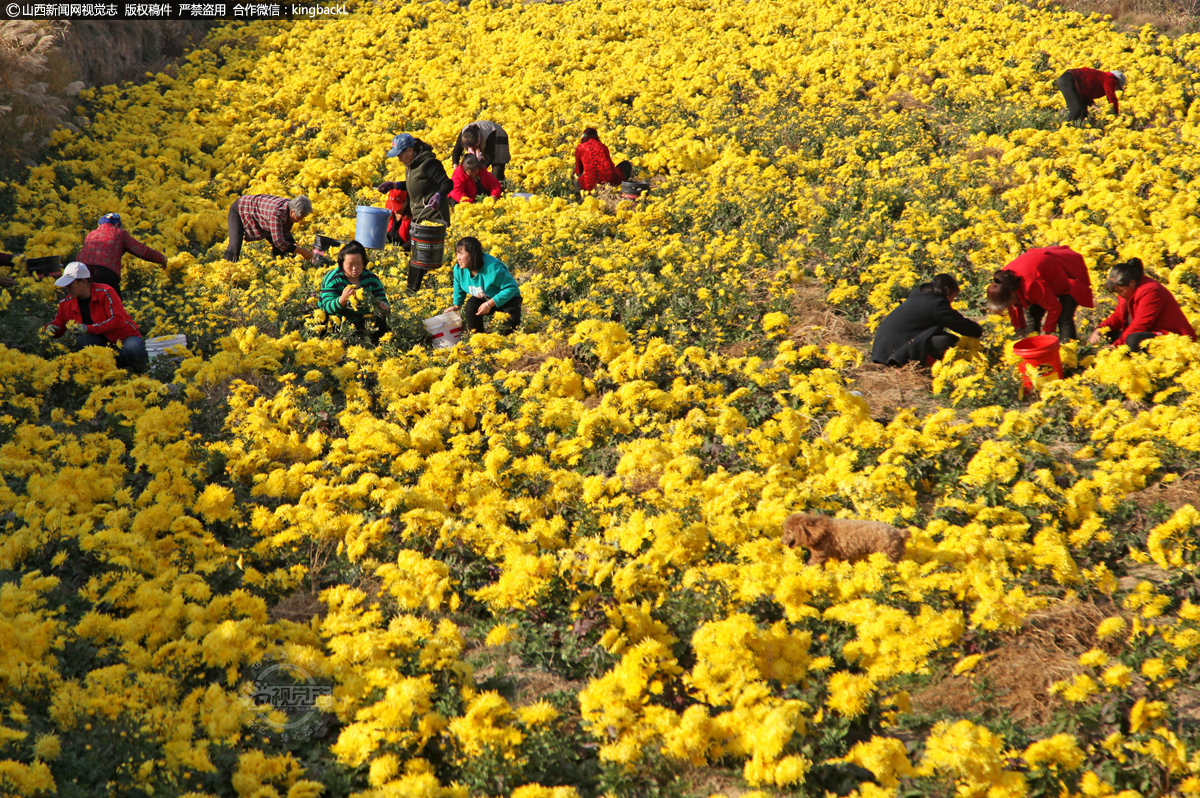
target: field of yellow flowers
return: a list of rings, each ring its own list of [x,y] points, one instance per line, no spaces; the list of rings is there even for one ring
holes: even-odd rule
[[[1200,794],[1200,552],[1200,344],[1166,338],[1143,354],[1067,345],[1065,378],[1024,397],[999,320],[925,378],[864,367],[864,340],[830,330],[870,328],[918,281],[945,270],[964,281],[961,308],[976,315],[989,274],[1026,248],[1064,242],[1085,255],[1097,284],[1116,260],[1138,255],[1200,322],[1200,36],[1120,35],[1105,21],[1012,2],[977,4],[905,0],[407,3],[379,0],[332,21],[232,24],[216,30],[170,74],[84,93],[82,133],[58,132],[39,167],[0,188],[0,245],[33,256],[74,252],[101,212],[120,211],[131,234],[170,256],[166,269],[126,259],[126,304],[148,335],[187,333],[190,352],[131,377],[103,349],[74,353],[36,333],[53,314],[54,286],[25,276],[0,299],[0,793],[24,796],[587,798],[594,796],[1151,796]],[[401,252],[389,249],[373,263],[390,292],[394,333],[374,349],[313,309],[322,269],[248,245],[239,264],[223,262],[227,204],[241,193],[309,194],[315,221],[297,233],[353,237],[355,204],[383,204],[373,185],[404,176],[383,154],[395,132],[413,131],[446,156],[461,125],[479,117],[502,123],[514,143],[508,188],[537,195],[456,207],[451,235],[476,234],[521,280],[527,318],[511,338],[479,333],[453,349],[431,349],[420,322],[449,304],[448,269],[407,294]],[[782,519],[800,509],[890,522],[911,531],[906,558],[812,567],[779,540]],[[654,184],[645,202],[569,198],[573,145],[587,124]],[[1128,74],[1119,117],[1098,106],[1082,127],[1062,124],[1054,78],[1085,64]],[[806,311],[813,290],[838,314]],[[868,386],[917,381],[906,396]],[[1104,294],[1083,333],[1113,305]]]

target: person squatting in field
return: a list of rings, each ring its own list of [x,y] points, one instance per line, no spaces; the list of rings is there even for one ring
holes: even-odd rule
[[[511,333],[518,325],[521,319],[522,299],[518,285],[505,264],[495,257],[485,254],[478,239],[472,236],[460,238],[456,245],[456,266],[453,271],[453,283],[452,304],[443,312],[460,311],[465,323],[472,332],[483,332],[485,317],[497,311],[508,314],[510,320],[498,330],[503,334]]]
[[[451,199],[458,203],[473,203],[477,197],[481,195],[499,198],[502,194],[502,186],[487,170],[481,168],[481,163],[474,154],[467,154],[454,170],[452,177],[453,189],[450,194]]]
[[[980,338],[983,332],[981,325],[967,318],[951,307],[960,292],[958,281],[950,274],[938,274],[931,281],[913,288],[906,300],[883,319],[876,332],[871,354],[873,362],[894,366],[901,366],[914,361],[928,366],[943,358],[949,349],[958,343],[959,338],[947,330],[969,337]]]
[[[1169,334],[1180,334],[1196,340],[1196,333],[1168,288],[1145,275],[1143,264],[1137,257],[1115,266],[1110,270],[1105,288],[1119,297],[1115,311],[1100,323],[1089,339],[1089,343],[1099,343],[1105,329],[1112,346],[1126,344],[1131,351],[1138,351],[1144,342],[1158,336]]]
[[[146,348],[139,328],[126,311],[115,289],[108,285],[94,281],[87,266],[80,262],[70,262],[54,285],[66,289],[67,297],[60,301],[54,319],[43,328],[57,339],[67,332],[74,336],[74,349],[112,344],[118,347],[117,365],[128,369],[141,370],[148,362]]]
[[[323,277],[319,298],[319,306],[330,317],[339,316],[353,323],[358,332],[368,334],[375,344],[390,328],[388,321],[389,306],[384,285],[376,274],[367,268],[368,258],[366,249],[359,241],[353,240],[343,246],[337,255],[337,265]],[[371,329],[366,329],[369,322]]]
[[[614,164],[607,146],[601,142],[595,128],[587,126],[575,151],[574,179],[576,183],[576,198],[578,199],[583,191],[590,192],[599,184],[620,185],[622,181],[629,180],[632,175],[633,167],[631,161],[625,160],[618,164]]]

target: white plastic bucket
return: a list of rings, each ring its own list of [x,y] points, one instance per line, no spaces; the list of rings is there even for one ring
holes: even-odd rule
[[[513,197],[527,200],[532,198],[536,195],[529,193],[518,192],[509,195]]]
[[[386,234],[391,212],[387,209],[368,206],[357,206],[356,213],[356,226],[355,239],[366,248],[384,249],[386,241]]]
[[[432,337],[435,348],[448,348],[453,346],[460,340],[462,328],[462,322],[460,314],[454,310],[423,320],[423,322],[427,330]]]
[[[167,350],[175,346],[187,347],[187,342],[186,335],[181,334],[177,335],[156,337],[145,340],[144,343],[148,357],[152,359],[167,353]]]

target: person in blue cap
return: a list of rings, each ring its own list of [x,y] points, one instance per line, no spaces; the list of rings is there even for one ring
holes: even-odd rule
[[[96,229],[86,235],[82,248],[75,260],[86,265],[90,271],[92,282],[111,286],[121,296],[120,289],[123,255],[128,252],[145,261],[166,266],[167,260],[163,254],[141,243],[123,229],[122,221],[119,213],[108,213],[100,218]]]
[[[415,223],[430,222],[449,227],[452,202],[449,195],[453,188],[453,182],[447,175],[443,165],[435,155],[431,146],[410,134],[403,133],[394,137],[391,148],[385,153],[387,158],[397,157],[406,166],[406,179],[403,186],[407,192],[412,218]],[[426,271],[410,266],[408,276],[408,287],[412,292],[419,288]],[[402,186],[396,182],[389,181],[380,184],[377,190],[386,193]]]

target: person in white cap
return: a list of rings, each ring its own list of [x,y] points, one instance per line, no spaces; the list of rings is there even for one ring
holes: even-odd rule
[[[1067,121],[1074,122],[1085,119],[1094,100],[1106,97],[1113,109],[1114,116],[1119,113],[1119,105],[1116,92],[1126,86],[1126,76],[1121,72],[1116,70],[1109,72],[1088,68],[1070,69],[1055,81],[1067,104]]]
[[[75,335],[75,349],[91,346],[117,345],[119,349],[117,364],[125,368],[141,369],[148,361],[145,345],[140,330],[124,308],[120,298],[112,287],[92,280],[91,272],[85,264],[73,260],[54,284],[67,290],[67,297],[60,301],[55,318],[44,328],[56,339],[67,333]]]

